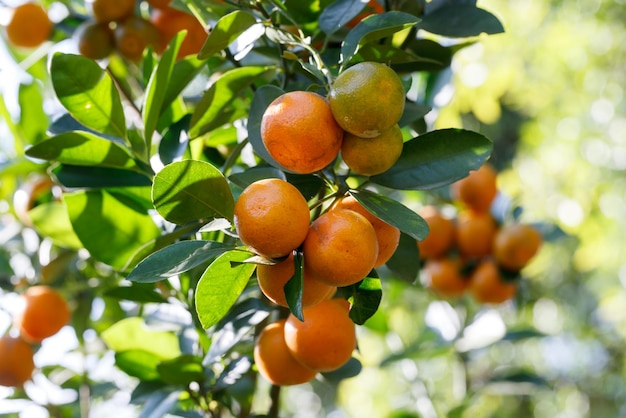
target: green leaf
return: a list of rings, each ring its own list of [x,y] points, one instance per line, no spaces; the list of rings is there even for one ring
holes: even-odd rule
[[[341,48],[342,62],[342,66],[345,66],[357,52],[362,45],[390,36],[398,32],[416,25],[421,20],[417,17],[404,12],[394,11],[369,16],[360,22],[349,32],[344,41]]]
[[[258,180],[269,178],[276,178],[286,180],[286,177],[284,172],[274,167],[263,165],[253,167],[244,171],[233,174],[228,177],[229,181],[243,189]]]
[[[468,175],[470,170],[476,170],[487,160],[491,153],[493,146],[492,142],[481,134],[471,131],[460,129],[442,129],[429,132],[404,143],[402,154],[394,166],[384,173],[371,177],[370,180],[375,183],[390,188],[405,190],[415,189],[426,190],[432,189],[450,184]]]
[[[328,372],[321,373],[324,379],[331,382],[336,384],[345,379],[357,376],[361,372],[362,368],[362,364],[357,358],[351,357],[346,364],[335,370]]]
[[[220,18],[210,32],[208,37],[198,55],[199,59],[206,59],[226,48],[232,43],[244,32],[256,23],[256,18],[251,14],[242,10],[236,10]]]
[[[115,355],[115,360],[116,366],[129,375],[137,378],[143,381],[153,381],[159,379],[159,374],[157,370],[157,365],[160,363],[161,359],[153,353],[143,350],[126,350],[128,351],[116,352]]]
[[[26,154],[30,157],[44,160],[61,162],[66,164],[124,168],[130,168],[135,167],[135,163],[126,150],[117,144],[113,142],[88,132],[82,131],[75,131],[61,134],[53,137],[33,146],[26,150]]]
[[[199,319],[204,329],[208,329],[223,318],[234,304],[245,287],[255,268],[254,264],[243,262],[253,254],[243,251],[230,251],[221,255],[209,266],[200,279],[197,286],[195,296],[195,304]]]
[[[200,382],[204,380],[204,372],[202,364],[202,360],[198,357],[190,354],[185,354],[176,358],[161,362],[157,365],[156,369],[162,381],[171,384],[181,386],[186,386],[192,382]]]
[[[548,387],[552,386],[545,378],[534,373],[529,371],[521,370],[513,371],[507,373],[501,372],[498,374],[491,377],[488,382],[489,383],[498,385],[503,383],[526,384],[531,384],[537,386]]]
[[[201,219],[220,217],[233,220],[234,200],[227,181],[220,171],[211,164],[195,160],[185,160],[179,162],[175,162],[165,167],[155,176],[152,193],[152,197],[154,205],[159,214],[172,223],[182,224]]]
[[[166,91],[162,106],[164,108],[170,105],[183,91],[189,84],[200,72],[206,66],[206,61],[200,60],[191,55],[178,60],[174,65],[169,81],[165,87]]]
[[[482,33],[495,34],[504,32],[504,28],[498,18],[491,13],[472,4],[447,4],[439,7],[430,13],[425,14],[418,26],[419,28],[432,33],[448,37],[454,37],[459,38],[464,37],[477,36]]]
[[[396,200],[383,195],[377,194],[367,190],[351,190],[350,193],[362,206],[379,218],[389,224],[399,229],[403,232],[417,240],[423,240],[428,235],[429,229],[428,225],[424,219],[415,212]]]
[[[29,144],[36,144],[46,136],[46,131],[48,123],[48,117],[44,110],[42,93],[44,90],[38,82],[32,82],[29,84],[20,84],[18,100],[19,100],[20,116],[18,124],[21,135],[26,139]]]
[[[214,82],[204,94],[200,100],[192,115],[189,134],[191,139],[196,138],[220,126],[224,123],[218,116],[223,113],[229,104],[246,88],[260,77],[268,72],[272,71],[272,67],[252,66],[233,68],[226,72]]]
[[[358,325],[363,325],[370,317],[376,313],[382,299],[382,287],[380,279],[371,277],[367,277],[354,286],[353,295],[353,302],[349,314],[350,318]]]
[[[156,356],[161,360],[173,359],[181,355],[178,338],[174,333],[149,329],[141,317],[130,317],[121,320],[102,332],[101,337],[109,349],[119,353],[132,350],[143,350]]]
[[[189,126],[190,116],[189,114],[178,121],[170,125],[168,129],[164,133],[159,143],[159,149],[158,154],[164,166],[183,158],[188,150],[189,141],[186,133]]]
[[[64,198],[74,231],[90,254],[96,259],[120,270],[125,266],[128,259],[146,242],[160,235],[160,231],[156,226],[150,216],[136,203],[127,198],[121,196],[117,197],[108,192],[92,190],[94,191],[81,191],[65,194]]]
[[[54,89],[59,100],[62,104],[76,120],[89,128],[106,135],[125,139],[126,129],[124,113],[119,94],[111,77],[94,61],[78,55],[56,53],[52,58],[50,69],[51,78]]]
[[[150,178],[146,175],[133,171],[106,167],[90,166],[83,166],[60,164],[51,171],[60,183],[69,188],[102,188],[125,187],[139,187],[143,186],[148,187],[152,185]]]
[[[261,135],[261,124],[263,115],[269,104],[285,92],[278,87],[269,84],[262,86],[256,91],[250,106],[250,110],[248,120],[248,133],[249,141],[253,148],[255,153],[262,159],[273,166],[279,169],[283,169],[269,154],[263,143]]]
[[[249,372],[252,367],[253,363],[250,357],[242,356],[231,361],[220,375],[213,386],[213,390],[218,391],[226,389],[235,384]]]
[[[72,227],[66,206],[64,202],[53,201],[45,203],[39,205],[29,211],[29,216],[35,228],[42,236],[50,238],[56,244],[62,247],[77,249],[83,248],[83,245],[75,233]]]
[[[394,277],[410,283],[415,283],[417,280],[421,266],[419,252],[417,245],[416,239],[404,233],[401,233],[398,247],[392,257],[387,261],[386,266]]]
[[[134,268],[128,276],[126,280],[142,283],[149,283],[163,280],[190,270],[198,266],[208,262],[228,250],[232,250],[234,247],[230,245],[213,241],[195,240],[177,242],[155,252],[144,259]]]
[[[284,292],[290,312],[301,321],[304,321],[302,310],[303,308],[302,304],[304,275],[303,268],[303,256],[301,252],[297,251],[294,257],[294,261],[295,271],[293,277],[284,285]]]
[[[335,0],[323,9],[319,17],[319,28],[328,35],[331,35],[343,27],[347,23],[355,17],[365,8],[366,2],[359,0]]]
[[[167,303],[166,299],[160,294],[156,292],[153,286],[145,286],[147,285],[133,283],[129,286],[119,286],[108,290],[104,292],[103,296],[118,299],[142,303]]]

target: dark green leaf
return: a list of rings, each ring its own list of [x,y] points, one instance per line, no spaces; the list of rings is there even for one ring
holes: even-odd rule
[[[406,126],[416,121],[421,119],[429,113],[432,109],[431,107],[414,103],[406,100],[403,115],[398,123],[400,127]]]
[[[417,240],[422,240],[428,235],[429,229],[428,225],[425,220],[414,211],[405,206],[397,200],[365,190],[351,190],[350,193],[361,205],[380,219],[393,226]]]
[[[341,380],[357,376],[362,370],[362,365],[360,361],[352,356],[344,365],[337,369],[329,372],[322,373],[322,375],[326,380],[336,384],[340,382]]]
[[[268,72],[272,71],[272,67],[248,66],[231,69],[215,81],[203,95],[194,111],[191,119],[189,135],[192,140],[226,123],[218,117],[222,114],[230,103],[246,88],[260,77]]]
[[[159,154],[161,161],[165,166],[183,158],[188,148],[189,141],[185,132],[188,130],[190,119],[190,115],[186,115],[185,117],[170,126],[164,134],[159,144]]]
[[[201,359],[195,355],[185,354],[173,359],[160,362],[157,366],[157,371],[161,380],[167,383],[182,386],[186,386],[192,382],[201,382],[204,378],[204,372]]]
[[[533,329],[521,329],[519,330],[511,330],[506,333],[502,340],[514,341],[518,341],[524,339],[532,338],[545,337],[545,334]]]
[[[147,283],[159,281],[180,274],[193,268],[208,262],[226,251],[234,248],[230,245],[218,242],[199,240],[190,240],[177,242],[153,253],[139,263],[131,272],[128,276],[126,280],[142,283]]]
[[[263,143],[261,135],[261,124],[263,115],[269,104],[285,92],[278,87],[268,84],[261,87],[256,91],[250,107],[250,111],[248,119],[248,132],[249,140],[256,154],[262,159],[273,166],[282,170],[282,168],[269,154]]]
[[[370,178],[372,182],[391,188],[404,190],[415,189],[429,190],[450,184],[468,175],[470,170],[476,170],[488,159],[493,147],[492,142],[481,134],[471,131],[460,129],[442,129],[429,132],[404,143],[402,154],[394,166],[384,173]]]
[[[303,308],[302,303],[304,274],[303,269],[303,254],[298,250],[294,256],[294,263],[295,271],[293,277],[285,284],[284,289],[285,296],[291,313],[301,321],[304,321],[302,310]]]
[[[111,77],[94,61],[78,55],[56,53],[52,58],[50,69],[52,83],[58,99],[75,119],[89,128],[101,133],[115,137],[122,138],[126,137],[126,130],[124,113],[119,94]]]
[[[540,376],[535,373],[527,371],[521,370],[513,371],[509,373],[500,373],[491,377],[489,380],[489,383],[496,384],[508,383],[521,384],[530,384],[538,386],[549,387],[550,385],[548,381],[544,377]]]
[[[370,317],[376,313],[382,299],[382,287],[380,279],[371,277],[367,277],[354,287],[353,296],[353,301],[349,316],[357,325],[363,325]]]
[[[207,329],[215,324],[223,318],[234,304],[245,287],[255,268],[254,264],[243,262],[253,254],[243,251],[229,251],[217,258],[207,269],[199,280],[195,295],[195,303],[198,316],[203,328]]]
[[[361,46],[367,43],[379,40],[392,35],[400,31],[411,27],[417,24],[421,20],[417,17],[404,12],[394,11],[369,16],[360,22],[349,32],[344,41],[341,48],[342,62],[342,66],[345,66],[358,51]]]
[[[168,389],[158,391],[150,392],[150,395],[142,402],[141,411],[137,418],[161,418],[167,415],[177,404],[181,395],[180,391],[167,388]]]
[[[414,283],[417,281],[419,272],[421,267],[419,252],[417,245],[416,239],[401,232],[399,244],[394,254],[386,264],[386,266],[390,271],[393,276],[409,283]]]
[[[319,17],[319,28],[328,35],[330,35],[334,33],[359,14],[367,4],[361,0],[335,0],[322,10],[322,12]]]
[[[184,160],[186,161],[175,162],[163,168],[154,178],[153,191],[153,202],[160,215],[171,222],[181,224],[204,218],[222,217],[232,221],[234,206],[234,200],[227,181],[219,170],[209,163],[195,160]]]
[[[183,91],[188,85],[200,72],[207,63],[192,56],[188,56],[175,62],[169,82],[166,86],[166,92],[162,107],[164,108],[170,105]]]
[[[154,354],[147,351],[139,350],[129,350],[127,351],[119,352],[115,353],[115,362],[118,368],[120,369],[130,376],[132,376],[144,381],[151,381],[159,379],[159,374],[157,371],[157,366],[161,360],[159,357]]]
[[[244,171],[233,174],[228,177],[231,182],[243,189],[258,180],[269,178],[276,178],[286,180],[286,177],[284,172],[274,167],[268,166],[256,166]]]
[[[244,32],[256,23],[256,18],[251,14],[242,10],[236,10],[220,18],[210,32],[208,37],[198,55],[199,59],[206,59],[226,48],[240,36]]]
[[[135,163],[126,150],[117,144],[113,142],[85,131],[75,131],[58,135],[37,144],[26,150],[26,155],[34,158],[59,162],[67,164],[121,168],[130,168],[135,167]]]
[[[133,171],[104,167],[79,166],[63,164],[54,168],[52,171],[54,175],[60,183],[69,188],[105,188],[120,187],[151,186],[152,182],[148,176]]]
[[[239,357],[229,363],[224,371],[219,376],[213,387],[213,390],[218,391],[223,390],[235,384],[251,369],[253,362],[249,357]]]
[[[136,284],[133,284],[129,286],[121,286],[110,289],[104,292],[103,296],[118,299],[143,303],[165,303],[166,301],[162,295],[155,291],[154,287]]]
[[[477,36],[482,33],[495,34],[504,32],[504,28],[498,18],[491,13],[472,4],[448,4],[438,8],[422,17],[422,21],[418,24],[419,28],[432,33],[448,37],[464,37]]]

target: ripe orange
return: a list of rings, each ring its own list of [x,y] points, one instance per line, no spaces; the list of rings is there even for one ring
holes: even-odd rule
[[[542,236],[536,229],[529,225],[517,223],[504,226],[497,232],[493,246],[493,254],[498,264],[506,270],[515,271],[519,271],[534,257],[542,243]]]
[[[262,141],[272,158],[283,167],[293,172],[302,174],[311,173],[322,169],[329,165],[336,157],[340,150],[343,138],[343,131],[333,118],[328,101],[317,93],[302,91],[292,91],[281,95],[270,104],[263,114],[261,126]]]
[[[77,29],[74,35],[78,43],[78,49],[81,55],[95,60],[107,58],[112,53],[115,48],[115,42],[113,30],[108,23],[104,23],[93,21],[87,21],[80,25]]]
[[[481,261],[470,276],[470,280],[469,289],[475,300],[480,303],[498,304],[506,301],[512,298],[517,293],[517,286],[515,282],[507,282],[503,280],[497,265],[492,259]]]
[[[461,202],[467,207],[477,212],[484,212],[488,211],[497,193],[497,174],[494,168],[490,164],[486,163],[477,170],[473,171],[466,177],[456,182],[451,185],[451,193],[453,198]]]
[[[443,258],[441,259],[430,259],[426,261],[424,268],[428,282],[427,286],[440,296],[450,298],[461,296],[468,287],[469,281],[463,275],[461,271],[462,266],[459,259]]]
[[[136,0],[92,0],[90,3],[92,13],[95,19],[100,22],[119,22],[129,17],[134,14],[136,4]]]
[[[33,359],[33,349],[29,344],[20,338],[13,337],[5,335],[0,338],[0,386],[15,387],[20,387],[31,378],[33,372],[35,367]]]
[[[386,263],[395,252],[399,244],[400,234],[399,229],[383,221],[370,212],[365,208],[352,196],[347,196],[342,198],[332,205],[332,209],[345,209],[352,210],[364,216],[370,223],[373,227],[376,234],[378,245],[378,254],[375,262],[374,267],[378,267]]]
[[[254,360],[260,374],[272,384],[280,386],[302,384],[310,381],[316,376],[317,371],[305,367],[296,360],[286,345],[284,332],[286,320],[280,320],[265,327],[261,332],[255,344],[254,351]]]
[[[448,252],[453,246],[455,239],[455,225],[454,221],[448,218],[444,217],[442,213],[434,206],[425,206],[418,212],[427,223],[430,230],[428,236],[423,240],[417,242],[421,259],[428,259],[439,258]]]
[[[148,4],[154,8],[159,9],[163,9],[168,8],[172,0],[147,0]]]
[[[48,39],[52,33],[54,26],[50,20],[46,12],[40,5],[28,2],[20,5],[15,8],[12,16],[6,27],[8,41],[14,46],[30,48],[39,46]]]
[[[497,224],[491,215],[487,212],[480,213],[469,210],[466,210],[459,213],[457,218],[456,233],[456,245],[461,255],[466,258],[482,258],[491,255],[493,246],[493,242],[497,229]]]
[[[177,56],[179,59],[186,56],[198,53],[204,44],[208,36],[207,32],[201,23],[192,15],[176,9],[164,7],[154,10],[150,19],[160,32],[163,42],[164,49],[174,36],[179,32],[183,30],[187,31],[184,41],[181,45]]]
[[[274,265],[259,264],[257,268],[257,280],[260,287],[265,296],[273,302],[281,306],[287,307],[288,306],[284,290],[284,286],[293,276],[295,272],[294,257],[293,252],[283,261]],[[330,286],[318,280],[313,279],[305,270],[303,280],[303,287],[302,306],[306,307],[314,305],[331,296],[335,292],[336,287]]]
[[[132,16],[119,24],[116,28],[114,32],[117,50],[124,57],[132,61],[137,62],[141,60],[144,51],[148,46],[152,46],[156,50],[162,50],[162,40],[159,30],[149,21],[138,16]]]
[[[38,285],[29,288],[22,294],[23,308],[15,318],[16,327],[20,329],[20,334],[24,340],[33,343],[39,343],[44,339],[55,334],[64,326],[69,322],[71,315],[69,307],[63,296],[54,289],[44,285]]]
[[[304,366],[319,371],[330,371],[339,368],[350,359],[353,351],[356,347],[356,326],[349,317],[349,303],[343,299],[330,299],[303,310],[304,322],[290,314],[285,323],[285,341],[294,358]]]
[[[383,173],[393,166],[399,158],[402,152],[403,144],[402,131],[397,124],[375,137],[371,138],[362,138],[347,132],[344,136],[341,152],[342,157],[347,166],[356,173],[367,176],[371,176]]]
[[[279,258],[287,255],[302,244],[308,232],[310,220],[309,208],[305,199],[296,187],[286,181],[278,179],[264,179],[253,183],[244,189],[237,201],[234,208],[234,224],[242,242],[258,254],[271,258]]]
[[[346,131],[359,137],[370,138],[376,137],[397,124],[401,117],[404,109],[406,94],[402,82],[394,70],[383,64],[375,62],[362,62],[352,66],[338,75],[333,84],[329,94],[330,105],[333,115],[341,127]]]
[[[370,0],[361,13],[348,22],[345,26],[349,28],[352,28],[357,25],[360,21],[369,16],[373,14],[379,14],[384,12],[384,6],[376,0]]]
[[[378,256],[378,245],[375,230],[367,219],[362,215],[352,210],[336,209],[327,212],[318,217],[311,225],[303,244],[304,265],[306,270],[316,279],[333,286],[341,287],[351,285],[365,278],[374,266]]]

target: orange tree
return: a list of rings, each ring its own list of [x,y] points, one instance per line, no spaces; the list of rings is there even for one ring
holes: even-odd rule
[[[261,381],[256,371],[275,384],[282,372],[275,358],[257,368],[253,348],[267,323],[306,324],[306,310],[302,305],[304,274],[310,264],[325,263],[323,268],[310,267],[311,276],[337,276],[338,289],[326,297],[349,300],[349,320],[361,327],[378,312],[386,283],[401,281],[416,284],[422,263],[416,243],[428,237],[428,224],[408,203],[417,190],[423,196],[443,189],[481,167],[491,154],[492,142],[478,132],[461,129],[433,129],[426,116],[456,51],[476,41],[476,36],[504,31],[497,17],[467,1],[387,1],[378,3],[381,12],[363,16],[365,3],[351,0],[244,0],[238,1],[182,0],[169,5],[194,17],[209,33],[197,54],[180,54],[186,32],[175,34],[164,49],[154,30],[137,30],[137,42],[123,43],[117,35],[98,62],[76,53],[50,51],[48,63],[33,64],[30,74],[41,82],[20,87],[21,118],[15,123],[3,102],[2,111],[17,142],[10,164],[2,166],[2,192],[5,200],[35,172],[53,180],[48,198],[28,206],[29,225],[47,249],[44,257],[24,247],[20,250],[29,255],[33,273],[11,270],[2,283],[5,290],[18,293],[36,282],[60,288],[72,307],[72,326],[82,347],[88,346],[85,335],[96,335],[114,355],[116,368],[138,381],[131,398],[148,414],[169,411],[199,416],[250,416],[261,413],[253,400]],[[247,187],[272,177],[294,186],[308,204],[310,231],[278,254],[258,254],[238,236],[236,202]],[[297,124],[273,132],[278,142],[267,148],[264,122],[276,100],[291,92],[308,92],[318,102],[308,112],[296,107],[294,116],[306,119],[298,133]],[[294,261],[293,276],[284,284],[285,307],[271,304],[253,279],[257,265],[275,265],[286,258]],[[332,382],[358,375],[361,366],[351,341],[334,367],[309,368],[293,381],[299,383],[316,377]],[[47,44],[73,39],[76,29],[95,19],[91,9],[79,1],[65,1],[67,16],[56,22]],[[384,265],[377,265],[379,242],[372,222],[359,210],[392,228],[396,249]],[[149,22],[153,3],[139,1],[108,27],[118,33],[135,21]],[[316,140],[337,135],[321,166],[302,171],[296,168],[317,151]],[[87,371],[63,382],[63,387],[96,396],[98,388]],[[292,222],[295,213],[274,202],[269,223]],[[295,167],[287,168],[277,156],[301,139]],[[349,129],[356,163],[342,160],[342,129]],[[288,366],[298,361],[279,331],[277,342]],[[386,143],[373,142],[386,129],[394,129],[393,157]],[[278,415],[279,386],[272,386],[268,416]],[[389,75],[351,75],[362,62]],[[348,196],[358,202],[358,210],[332,208]],[[32,51],[9,43],[15,59],[24,60]],[[51,92],[56,110],[43,113],[43,96]],[[385,158],[384,168],[358,170],[358,166],[372,167],[375,158]],[[305,118],[320,115],[326,102],[331,105],[320,123]],[[332,218],[344,218],[341,232],[335,232]],[[293,235],[293,228],[286,228],[274,240]],[[359,150],[360,142],[372,139],[371,148]],[[374,125],[352,129],[354,120]],[[325,317],[321,327],[333,326],[333,319]],[[15,327],[7,327],[6,334],[20,334]],[[270,358],[264,343],[257,351]],[[403,144],[398,153],[398,130]]]

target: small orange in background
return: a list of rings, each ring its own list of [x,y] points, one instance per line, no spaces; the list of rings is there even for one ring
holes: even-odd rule
[[[22,387],[31,377],[35,367],[33,359],[33,349],[29,344],[20,338],[13,337],[5,335],[0,338],[0,386],[13,387]]]
[[[497,173],[493,167],[489,163],[485,163],[477,170],[473,171],[466,177],[456,182],[451,185],[451,193],[453,198],[461,202],[468,208],[478,212],[485,212],[489,210],[492,203],[497,194]]]
[[[455,240],[455,225],[454,221],[444,216],[438,208],[434,206],[425,206],[419,211],[419,215],[425,220],[429,227],[429,233],[425,239],[417,242],[421,259],[429,259],[442,257],[453,247]]]
[[[343,131],[334,118],[327,100],[317,93],[302,91],[291,91],[283,94],[270,103],[263,115],[261,125],[261,134],[262,140],[268,152],[275,161],[286,169],[295,173],[304,174],[312,173],[328,166],[338,156],[343,140]]]
[[[56,334],[62,327],[69,323],[71,314],[68,304],[61,294],[51,287],[43,285],[37,285],[27,289],[21,296],[24,303],[22,311],[15,318],[15,323],[23,339],[31,343],[39,343],[44,339]]]
[[[361,13],[348,22],[345,26],[349,28],[352,28],[362,21],[364,18],[369,16],[373,14],[379,14],[384,12],[384,7],[379,1],[375,0],[370,0]]]
[[[163,9],[168,8],[172,0],[147,0],[148,4],[154,8],[159,9]]]
[[[268,258],[279,258],[287,255],[301,245],[308,233],[310,221],[310,215],[307,201],[296,187],[284,180],[272,178],[257,181],[246,187],[237,200],[234,209],[234,224],[241,241],[257,253]]]
[[[284,290],[285,284],[293,277],[295,272],[294,257],[293,252],[282,262],[272,265],[261,264],[257,266],[257,279],[259,286],[266,297],[276,304],[286,307],[288,306]],[[303,284],[302,306],[305,308],[316,304],[332,296],[336,290],[336,287],[328,285],[312,278],[304,271]]]
[[[525,267],[538,251],[542,242],[542,236],[536,229],[529,225],[517,223],[516,224],[506,225],[501,228],[496,235],[493,246],[493,254],[498,264],[504,269],[512,271],[518,271]]]
[[[349,361],[356,346],[356,327],[349,315],[349,303],[344,299],[330,299],[303,310],[304,322],[290,314],[285,324],[285,340],[289,350],[297,361],[307,368],[320,371],[330,371],[335,370]]]
[[[95,19],[100,22],[118,22],[124,20],[134,14],[136,4],[136,0],[93,0],[87,2]]]
[[[109,23],[105,23],[93,21],[87,21],[80,25],[75,31],[74,36],[78,43],[78,49],[80,54],[88,58],[96,60],[103,59],[109,56],[115,50],[115,42],[114,33]]]
[[[304,267],[314,278],[332,286],[340,287],[354,284],[366,277],[373,268],[378,256],[378,243],[375,230],[369,221],[362,215],[352,210],[336,209],[327,212],[318,217],[311,225],[303,245]]]
[[[425,262],[424,271],[427,276],[427,286],[440,296],[450,298],[461,296],[467,289],[469,282],[468,278],[463,275],[461,269],[463,267],[459,259],[444,258],[440,259],[431,259]]]
[[[254,360],[260,374],[271,383],[278,386],[295,385],[305,383],[310,381],[316,376],[317,371],[308,368],[299,363],[293,356],[286,344],[284,332],[286,320],[280,320],[265,327],[261,332],[255,344],[254,351]]]
[[[114,32],[116,47],[121,56],[135,62],[140,61],[143,55],[144,50],[149,46],[156,50],[162,50],[162,41],[160,32],[152,22],[138,16],[133,16],[119,23]]]
[[[502,303],[514,297],[517,292],[517,283],[512,281],[504,281],[496,263],[491,258],[480,262],[471,274],[470,279],[469,289],[472,295],[477,302],[487,304],[497,304]]]
[[[493,241],[497,231],[497,226],[496,222],[489,212],[475,212],[471,210],[466,210],[459,213],[457,218],[456,233],[456,245],[462,257],[470,259],[482,258],[492,254]]]
[[[157,27],[161,34],[164,49],[177,33],[183,30],[187,31],[186,35],[180,47],[177,58],[198,54],[207,39],[208,34],[204,27],[193,15],[173,8],[163,7],[153,11],[150,18],[153,24]]]
[[[40,5],[30,2],[19,5],[15,8],[11,19],[6,27],[8,41],[13,45],[19,47],[31,48],[39,46],[49,39],[52,33],[54,26],[50,20],[46,11]]]
[[[352,210],[364,216],[370,223],[373,227],[378,241],[378,254],[373,268],[379,267],[387,262],[394,254],[399,244],[400,234],[400,230],[377,217],[365,208],[352,196],[345,196],[332,205],[332,209],[345,209]]]

